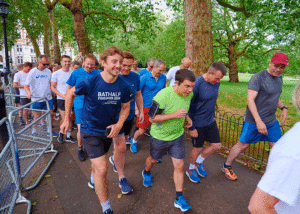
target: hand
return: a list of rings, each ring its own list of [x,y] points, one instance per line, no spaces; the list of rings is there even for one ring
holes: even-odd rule
[[[29,99],[31,99],[31,96],[33,96],[32,93],[27,93],[26,97]]]
[[[173,114],[173,118],[182,118],[186,116],[188,112],[186,109],[182,109],[178,110],[173,113],[171,114]]]
[[[193,129],[195,130],[189,131],[191,137],[196,138],[198,137],[198,134],[197,129]]]
[[[140,113],[138,109],[135,109],[135,114],[138,118]]]
[[[60,132],[64,134],[67,134],[67,131],[71,129],[71,124],[69,120],[67,119],[66,118],[62,124],[61,124],[60,128]]]
[[[280,118],[279,121],[280,119],[280,123],[282,126],[285,122],[287,117],[287,110],[285,107],[281,112]]]
[[[144,114],[142,111],[139,116],[139,123],[137,124],[143,124],[144,120]]]
[[[122,127],[123,126],[121,126],[117,123],[112,125],[111,125],[106,128],[111,128],[110,134],[106,137],[108,138],[113,138],[117,137]]]
[[[265,135],[268,135],[268,132],[266,126],[263,122],[264,121],[260,121],[256,123],[257,128],[259,133],[261,133]]]
[[[66,97],[66,94],[62,94],[61,98],[62,97],[65,101]]]
[[[193,123],[191,119],[188,117],[186,117],[185,123],[185,127],[188,128],[192,127]]]

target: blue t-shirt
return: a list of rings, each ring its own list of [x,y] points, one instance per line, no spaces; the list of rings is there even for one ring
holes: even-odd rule
[[[162,89],[165,88],[166,84],[166,76],[163,74],[162,73],[156,82],[155,78],[152,76],[152,72],[148,72],[148,73],[142,76],[141,79],[141,86],[140,84],[141,91],[143,98],[143,106],[147,108],[150,108],[151,106],[153,97]]]
[[[71,75],[67,82],[67,84],[71,86],[75,86],[79,84],[81,81],[82,80],[87,77],[90,77],[98,75],[101,72],[98,70],[93,69],[91,73],[88,72],[83,69],[85,68],[80,68],[75,70],[74,70]],[[84,96],[76,96],[74,102],[74,108],[79,109],[83,108]]]
[[[135,113],[135,108],[136,92],[139,91],[140,91],[140,76],[138,74],[131,71],[130,71],[128,75],[123,75],[119,74],[119,78],[120,77],[123,79],[129,84],[131,92],[133,96],[132,95],[133,100],[130,104],[130,113],[127,119],[127,120],[131,120],[134,119]]]
[[[211,84],[206,81],[203,77],[204,76],[201,76],[196,79],[195,84],[193,91],[194,95],[192,100],[191,103],[189,111],[189,115],[193,122],[193,127],[189,128],[192,130],[196,127],[202,127],[207,126],[214,122],[215,114],[215,106],[218,95],[219,86],[220,84],[219,83]]]
[[[146,74],[149,73],[151,73],[151,70],[150,72],[145,68],[143,69],[138,73],[140,77],[141,77]]]
[[[118,114],[121,108],[121,103],[126,103],[132,100],[132,95],[130,91],[129,86],[123,79],[119,78],[113,83],[108,83],[104,81],[101,75],[97,75],[89,78],[86,78],[77,85],[75,87],[75,95],[84,95],[84,103],[83,107],[82,116],[81,131],[85,133],[94,134],[104,135],[106,130],[107,126],[114,124],[118,121]]]

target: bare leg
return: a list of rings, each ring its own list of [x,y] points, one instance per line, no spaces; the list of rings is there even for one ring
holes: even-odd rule
[[[153,166],[153,164],[157,162],[158,161],[151,158],[153,157],[150,156],[146,159],[145,164],[145,169],[146,171],[150,171]]]
[[[196,160],[200,153],[203,147],[199,148],[193,147],[193,148],[190,154],[190,162],[191,164],[195,164]]]
[[[77,124],[78,128],[77,137],[78,147],[82,147],[83,145],[83,144],[80,132],[80,124]]]
[[[237,144],[234,145],[231,150],[229,154],[225,163],[227,165],[232,165],[232,162],[238,157],[240,153],[244,151],[244,150],[250,145],[239,141],[238,140]]]
[[[134,138],[133,138],[136,142],[140,137],[141,136],[146,132],[146,130],[139,128],[134,134]]]
[[[114,145],[114,150],[115,148],[114,155],[114,160],[116,168],[117,168],[119,179],[120,180],[125,177],[124,171],[125,161],[126,144],[125,137],[123,136],[121,137],[117,137],[113,139]]]
[[[177,159],[172,157],[173,164],[174,168],[174,173],[173,177],[174,177],[175,188],[177,192],[181,192],[183,191],[184,175],[184,159]]]
[[[214,152],[220,149],[221,149],[222,145],[221,143],[211,143],[210,146],[204,149],[201,155],[203,158],[206,158],[213,154]]]

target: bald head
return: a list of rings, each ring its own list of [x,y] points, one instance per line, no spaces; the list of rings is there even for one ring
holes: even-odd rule
[[[191,64],[191,60],[187,57],[184,57],[181,61],[180,68],[183,69],[188,69],[189,68]]]

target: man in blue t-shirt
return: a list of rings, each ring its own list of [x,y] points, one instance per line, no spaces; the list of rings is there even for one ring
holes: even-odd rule
[[[166,70],[166,65],[164,61],[162,60],[155,60],[154,65],[154,67],[152,71],[143,76],[142,75],[140,89],[141,87],[141,93],[143,97],[143,106],[144,118],[137,117],[136,125],[138,129],[135,133],[133,138],[130,142],[131,146],[130,150],[134,153],[137,153],[137,142],[141,135],[142,136],[151,125],[148,114],[149,111],[151,106],[153,97],[162,89],[165,88],[166,84],[166,76],[162,73]],[[143,122],[140,121],[140,119],[143,119]]]
[[[79,68],[73,71],[70,77],[67,82],[68,86],[67,87],[66,93],[74,86],[78,85],[84,78],[98,75],[100,73],[99,71],[94,69],[97,60],[95,56],[91,54],[89,54],[84,57],[84,63],[82,68]],[[82,140],[80,133],[81,123],[82,112],[84,100],[84,95],[82,95],[76,97],[74,103],[74,111],[77,125],[78,129],[77,135],[78,147],[78,159],[83,162],[86,158],[86,153],[84,152]]]
[[[215,121],[215,109],[216,101],[218,96],[218,92],[220,84],[220,80],[225,76],[227,72],[226,68],[224,64],[220,62],[216,62],[211,65],[206,73],[196,79],[195,85],[193,89],[194,96],[191,102],[189,111],[189,115],[193,122],[193,126],[189,130],[192,137],[193,148],[190,154],[190,163],[189,168],[186,172],[186,174],[192,182],[197,183],[201,181],[199,176],[206,177],[207,173],[203,166],[203,161],[217,150],[218,150],[222,147],[219,132],[219,130]],[[209,147],[208,147],[200,154],[203,147],[205,140],[211,143]]]
[[[128,117],[123,126],[125,137],[125,141],[117,139],[114,139],[114,155],[109,158],[109,159],[113,166],[114,171],[119,173],[119,177],[124,175],[125,156],[126,148],[126,142],[132,128],[134,121],[135,114],[138,114],[141,119],[140,121],[143,122],[144,118],[143,105],[143,100],[142,95],[140,89],[140,79],[139,75],[131,71],[132,65],[134,61],[134,56],[129,52],[123,52],[123,61],[121,67],[121,71],[119,77],[124,80],[129,84],[130,90],[133,96],[132,97],[133,101],[130,104],[130,112]],[[115,162],[119,162],[119,169],[121,168],[121,170],[118,170],[117,169]],[[122,192],[123,194],[127,194],[128,192]]]
[[[123,58],[122,51],[114,47],[112,47],[105,50],[101,57],[101,63],[105,70],[98,75],[88,78],[86,78],[68,92],[66,99],[66,119],[61,126],[61,130],[64,134],[68,129],[70,125],[69,121],[69,117],[71,109],[71,105],[75,97],[79,95],[84,95],[84,101],[81,122],[81,133],[83,142],[88,155],[91,161],[92,171],[95,175],[94,182],[96,192],[101,204],[104,213],[113,213],[108,197],[107,174],[107,162],[106,155],[110,147],[113,138],[125,142],[124,132],[122,128],[130,112],[130,102],[132,99],[132,95],[128,83],[118,76],[120,72],[121,65]],[[123,177],[119,183],[122,191],[127,188],[130,187],[125,177]]]
[[[154,63],[156,59],[154,58],[152,58],[148,60],[147,64],[147,68],[142,69],[139,73],[138,73],[140,77],[141,77],[146,74],[151,72],[154,66]]]

